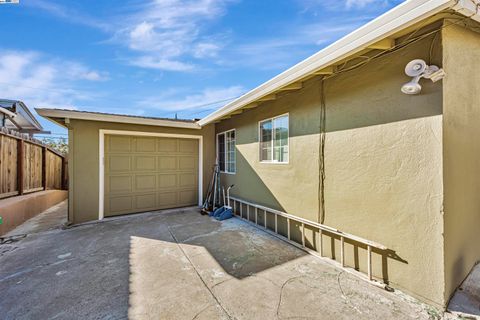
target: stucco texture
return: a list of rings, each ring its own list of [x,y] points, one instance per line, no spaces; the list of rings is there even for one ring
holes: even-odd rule
[[[443,196],[442,171],[442,84],[423,81],[422,94],[408,97],[400,92],[401,85],[410,80],[404,73],[405,65],[412,59],[421,58],[428,61],[433,35],[389,55],[373,61],[362,67],[325,80],[326,130],[324,155],[325,171],[324,195],[325,205],[324,224],[386,245],[390,251],[374,254],[374,275],[403,290],[439,307],[445,304],[443,293],[443,236],[442,210]],[[319,78],[306,81],[303,89],[283,94],[275,100],[216,124],[216,133],[235,128],[237,153],[236,174],[222,174],[222,183],[235,185],[232,195],[314,221],[319,220],[319,174],[320,100],[321,84]],[[258,121],[289,112],[290,129],[289,152],[289,164],[268,164],[259,162]],[[365,249],[357,244],[346,244],[346,264],[366,271]],[[339,241],[324,237],[324,254],[339,258]],[[431,62],[441,65],[441,40],[436,36]],[[315,249],[316,234],[310,229],[307,233],[307,245]],[[295,239],[300,233],[297,225],[292,232]]]
[[[99,129],[134,131],[194,135],[203,135],[203,190],[206,191],[209,179],[215,159],[214,129],[213,125],[204,127],[200,130],[190,129],[135,125],[120,123],[115,123],[95,121],[74,120],[70,120],[69,129],[69,145],[70,149],[69,162],[71,182],[69,187],[69,221],[73,223],[79,223],[98,219],[99,189]]]
[[[474,265],[480,258],[480,203],[479,199],[480,185],[479,173],[480,163],[480,128],[479,124],[480,114],[479,102],[480,98],[480,78],[478,70],[478,66],[480,59],[480,34],[459,26],[451,26],[441,31],[444,39],[444,50],[443,63],[447,75],[443,81],[444,91],[444,125],[443,132],[444,154],[445,214],[444,220],[445,230],[445,299],[449,298],[453,293],[455,289],[465,278]]]

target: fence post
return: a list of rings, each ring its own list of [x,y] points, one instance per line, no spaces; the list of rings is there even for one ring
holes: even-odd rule
[[[22,139],[18,139],[17,142],[17,183],[18,193],[19,195],[23,195],[24,191],[24,142]]]
[[[47,168],[46,159],[47,149],[44,145],[44,147],[42,147],[42,186],[43,190],[47,190],[47,185],[46,168]]]
[[[63,157],[61,157],[61,188],[62,190],[66,190],[66,170],[67,165],[66,164],[67,162],[65,156]]]

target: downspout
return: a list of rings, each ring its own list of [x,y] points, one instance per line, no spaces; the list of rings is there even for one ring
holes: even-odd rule
[[[326,124],[326,115],[325,92],[325,80],[323,76],[320,80],[320,106],[319,129],[319,169],[318,198],[318,221],[320,224],[324,224],[325,216],[325,154]]]

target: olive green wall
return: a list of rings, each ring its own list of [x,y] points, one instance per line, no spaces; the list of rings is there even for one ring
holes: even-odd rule
[[[443,81],[444,91],[444,127],[443,131],[444,155],[444,168],[445,202],[444,206],[445,250],[445,279],[446,285],[445,296],[446,300],[452,295],[456,287],[462,282],[476,262],[480,260],[480,110],[480,79],[479,75],[480,49],[480,34],[458,26],[451,26],[443,30],[444,46],[443,64],[447,75]]]
[[[213,125],[204,127],[200,130],[136,125],[131,124],[103,122],[79,120],[70,120],[69,129],[69,137],[71,152],[70,159],[70,192],[69,197],[70,201],[69,214],[70,222],[75,223],[98,219],[99,179],[99,130],[102,129],[151,132],[196,135],[203,135],[203,172],[204,192],[206,191],[211,174],[213,165],[215,160],[214,129]]]
[[[442,84],[422,81],[423,89],[421,95],[411,96],[400,93],[400,87],[410,79],[404,73],[405,64],[418,57],[428,61],[433,36],[394,53],[373,61],[363,67],[325,80],[326,100],[325,183],[325,224],[386,245],[390,250],[386,253],[374,255],[374,275],[428,302],[441,306],[445,304],[443,292],[443,237],[442,206],[443,198],[442,175]],[[223,184],[235,184],[232,194],[243,199],[287,212],[314,221],[318,220],[320,85],[320,79],[312,79],[304,83],[304,89],[287,93],[272,101],[216,124],[216,133],[235,128],[237,152],[236,174],[222,174]],[[286,164],[259,164],[258,121],[288,112],[290,122],[290,162]],[[365,271],[366,267],[365,249],[354,244],[347,244],[346,263]],[[324,240],[324,252],[339,259],[339,241]],[[438,36],[433,47],[432,62],[441,65],[441,42]],[[307,245],[315,248],[315,233],[308,231]],[[299,239],[298,227],[293,237]]]

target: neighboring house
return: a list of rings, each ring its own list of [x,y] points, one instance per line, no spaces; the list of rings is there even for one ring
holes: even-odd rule
[[[374,253],[373,276],[432,304],[445,308],[450,297],[480,257],[480,204],[478,200],[480,157],[480,106],[480,68],[480,30],[478,9],[474,1],[409,0],[197,122],[147,118],[39,108],[38,113],[68,128],[70,148],[70,196],[69,219],[73,224],[114,215],[201,203],[218,153],[222,184],[235,184],[232,194],[237,197],[332,227],[385,245],[389,250]],[[399,89],[412,78],[405,75],[405,66],[415,58],[443,68],[446,74],[442,81],[421,80],[422,91],[415,95],[404,94]],[[349,242],[345,252],[345,264],[365,271],[365,247]],[[338,241],[325,238],[323,252],[338,259]],[[308,232],[306,245],[318,251],[315,232]],[[292,224],[292,237],[298,239],[300,226]],[[279,230],[285,230],[285,221],[279,221]],[[414,82],[410,88],[418,89]]]
[[[5,128],[21,133],[25,133],[31,136],[36,133],[49,133],[44,131],[41,125],[35,117],[29,110],[27,106],[21,101],[15,100],[0,99],[0,128]]]

